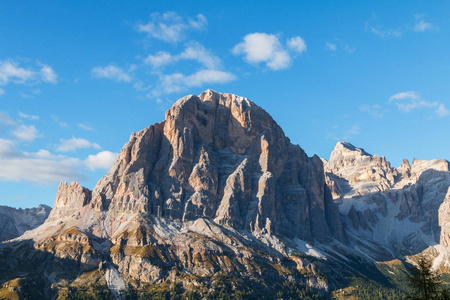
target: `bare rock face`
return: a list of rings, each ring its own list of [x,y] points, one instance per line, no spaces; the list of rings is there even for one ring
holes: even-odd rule
[[[55,273],[48,271],[52,284],[58,281],[54,278],[67,278],[67,270],[59,268],[59,261],[70,260],[78,265],[78,269],[86,270],[103,263],[99,270],[115,268],[127,282],[159,283],[184,273],[199,277],[212,276],[220,271],[254,279],[283,281],[289,279],[322,289],[328,289],[326,282],[308,279],[303,276],[292,278],[291,273],[282,271],[295,265],[285,258],[293,253],[310,251],[318,257],[322,254],[311,245],[347,241],[339,210],[325,181],[323,162],[318,156],[309,157],[298,145],[293,145],[269,114],[248,99],[230,94],[222,94],[207,90],[199,96],[191,95],[178,100],[166,113],[165,120],[132,134],[113,166],[92,191],[82,187],[77,183],[60,183],[54,207],[48,220],[40,227],[20,237],[18,241],[31,241],[37,256],[52,255],[51,261],[43,260],[41,266],[47,270],[50,263]],[[312,267],[304,258],[304,266]],[[7,267],[14,268],[8,261]]]
[[[11,207],[5,206],[0,206],[0,242],[12,239],[22,235],[25,231],[33,229],[39,226],[44,223],[48,216],[50,212],[51,208],[45,205],[40,205],[36,208],[22,209],[16,209]]]
[[[380,245],[395,255],[410,255],[419,253],[430,247],[435,247],[439,244],[447,248],[449,241],[450,215],[449,196],[448,191],[450,184],[449,162],[445,160],[437,160],[427,161],[414,159],[412,166],[407,160],[403,160],[401,165],[398,169],[392,168],[385,158],[369,154],[363,150],[348,143],[338,143],[325,166],[326,181],[335,201],[339,204],[340,211],[344,217],[344,225],[353,232],[352,236],[357,237],[361,240],[368,239],[375,244]],[[352,242],[358,243],[358,238]]]
[[[248,99],[230,94],[221,94],[208,90],[198,97],[193,95],[182,98],[166,112],[166,120],[132,135],[119,156],[114,166],[92,191],[91,207],[99,211],[130,212],[140,212],[176,220],[187,221],[203,217],[213,219],[219,224],[256,233],[268,233],[292,238],[296,237],[307,240],[319,239],[342,238],[344,233],[330,229],[330,223],[340,224],[339,215],[332,215],[332,202],[326,204],[325,186],[322,163],[318,157],[309,158],[300,147],[292,144],[269,114]]]
[[[63,218],[71,215],[86,205],[90,202],[91,195],[91,191],[89,189],[82,187],[78,182],[73,182],[69,185],[65,182],[61,182],[58,189],[54,206],[49,216],[49,220],[53,220]]]
[[[385,157],[380,157],[377,155],[370,155],[363,149],[355,147],[349,143],[345,142],[339,142],[333,151],[327,164],[326,172],[341,178],[345,178],[346,182],[339,182],[328,179],[330,183],[330,187],[334,193],[335,197],[339,197],[341,192],[347,194],[350,192],[356,195],[362,195],[373,192],[387,190],[393,185],[398,174],[396,169],[390,167],[390,163],[386,161]]]

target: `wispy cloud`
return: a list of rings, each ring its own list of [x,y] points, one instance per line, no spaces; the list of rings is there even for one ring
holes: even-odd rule
[[[19,62],[9,59],[5,60],[0,60],[0,85],[7,85],[8,83],[21,84],[32,82],[35,83],[40,82],[44,82],[56,84],[58,76],[54,70],[49,66],[44,64],[38,63],[36,65],[32,65],[24,67],[20,66]]]
[[[99,79],[104,78],[113,80],[119,82],[131,82],[132,78],[129,72],[125,72],[123,69],[112,64],[109,65],[104,67],[100,66],[94,67],[91,71],[93,77]]]
[[[294,37],[287,40],[287,44],[290,49],[298,53],[301,53],[306,52],[307,48],[307,46],[303,38],[302,38],[298,36],[296,37]]]
[[[156,88],[149,93],[148,97],[158,97],[164,94],[169,94],[173,93],[182,92],[191,87],[200,87],[205,84],[220,83],[226,83],[235,80],[237,77],[233,74],[229,72],[216,70],[210,70],[204,69],[190,75],[186,75],[181,73],[175,73],[167,75],[160,75],[159,81]]]
[[[267,67],[273,70],[279,70],[288,68],[292,62],[292,54],[287,50],[289,49],[294,52],[300,54],[306,51],[307,47],[305,41],[299,36],[291,38],[287,40],[287,48],[283,46],[278,37],[274,34],[260,33],[252,33],[246,35],[241,43],[239,43],[232,48],[232,53],[236,55],[243,55],[246,62],[253,64],[265,63]]]
[[[21,124],[20,123],[12,118],[7,114],[2,112],[0,112],[0,123],[1,125],[10,126],[15,126],[19,124]]]
[[[30,115],[23,113],[19,111],[18,113],[19,117],[24,118],[22,119],[37,120],[39,119],[39,116],[37,115]]]
[[[42,80],[45,82],[56,84],[58,76],[50,66],[43,64],[41,66],[40,74],[41,72]]]
[[[418,14],[414,16],[415,21],[412,24],[411,22],[397,26],[395,29],[391,28],[387,28],[381,25],[377,24],[373,24],[376,18],[374,15],[365,22],[365,27],[366,31],[370,32],[382,38],[398,38],[402,37],[405,33],[410,32],[423,32],[431,30],[437,30],[438,28],[430,22],[425,21],[425,14]]]
[[[360,106],[359,109],[361,112],[366,113],[376,118],[382,118],[384,115],[384,109],[379,105],[375,104],[375,105],[364,104]]]
[[[422,14],[418,14],[413,17],[417,20],[416,21],[414,24],[413,30],[416,32],[423,32],[435,29],[437,29],[438,28],[431,23],[424,20],[426,16],[427,15]]]
[[[69,139],[61,139],[59,144],[56,149],[59,152],[74,152],[79,149],[86,149],[91,148],[98,149],[102,148],[96,143],[94,143],[82,138],[77,138],[73,137]]]
[[[436,111],[436,112],[439,117],[443,117],[450,116],[450,110],[449,110],[444,106],[445,105],[441,103]]]
[[[407,113],[417,108],[426,107],[430,108],[439,106],[439,102],[432,102],[424,100],[418,92],[414,91],[408,91],[406,92],[401,92],[394,95],[389,98],[389,103],[395,104],[400,111]]]
[[[389,103],[397,105],[398,110],[404,113],[408,113],[415,109],[426,108],[433,109],[437,116],[441,117],[445,117],[450,115],[450,110],[447,109],[444,104],[438,101],[429,101],[424,99],[419,92],[415,91],[409,91],[405,92],[401,92],[394,95],[389,98]]]
[[[84,123],[78,123],[77,126],[78,128],[88,131],[95,131],[95,130],[90,124]]]
[[[326,138],[331,139],[338,141],[346,141],[350,140],[356,136],[360,135],[361,133],[361,129],[359,125],[356,124],[344,129],[340,129],[338,125],[334,126],[333,127],[333,132],[329,132],[326,137]]]
[[[153,38],[168,42],[175,43],[185,39],[186,39],[188,31],[197,31],[206,29],[207,19],[203,14],[199,14],[194,18],[184,18],[174,12],[169,11],[162,14],[158,13],[152,13],[150,16],[150,21],[145,24],[139,24],[137,27],[137,31],[146,33],[149,38]]]
[[[39,136],[39,132],[34,125],[25,125],[21,119],[15,119],[11,118],[7,113],[0,112],[0,128],[3,127],[7,130],[2,131],[16,142],[31,142],[35,140]],[[36,116],[31,116],[35,118],[32,118],[27,115],[31,120],[36,120]],[[20,114],[25,115],[19,112],[20,117]]]
[[[332,51],[336,51],[337,47],[335,43],[326,42],[325,47],[328,50]]]
[[[151,66],[156,69],[161,68],[168,65],[173,64],[182,60],[192,60],[197,62],[203,66],[208,69],[218,69],[222,66],[222,62],[220,58],[207,49],[199,43],[195,41],[190,42],[185,44],[185,50],[179,54],[175,55],[171,55],[170,53],[164,51],[160,51],[153,55],[149,55],[145,60],[145,63]]]
[[[145,63],[152,66],[154,68],[160,68],[166,66],[175,62],[178,61],[178,58],[165,51],[160,51],[155,54],[147,56],[146,60],[145,58]]]
[[[56,116],[52,115],[54,116],[51,116],[51,119],[56,123],[57,123],[60,128],[64,128],[65,129],[69,128],[69,124],[68,124],[65,122],[61,120]]]
[[[334,52],[341,49],[348,53],[353,53],[355,50],[355,48],[342,41],[341,40],[336,38],[336,39],[333,40],[333,42],[326,42],[325,44],[325,48],[330,51]]]
[[[12,134],[18,139],[16,140],[27,142],[32,142],[37,136],[38,138],[38,130],[32,125],[24,125],[22,124],[12,130]]]
[[[70,181],[73,180],[82,180],[84,177],[80,168],[83,164],[79,159],[53,155],[49,152],[44,150],[34,153],[23,152],[17,149],[15,143],[9,140],[4,139],[0,139],[0,167],[0,181],[27,181],[47,184],[56,183],[62,180]]]

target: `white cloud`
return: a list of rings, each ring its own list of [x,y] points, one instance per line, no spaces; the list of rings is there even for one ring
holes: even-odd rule
[[[40,71],[42,78],[43,81],[46,82],[56,84],[57,82],[57,75],[51,67],[43,64]]]
[[[88,124],[86,123],[78,123],[77,126],[81,129],[88,131],[94,131],[94,128]]]
[[[423,20],[419,20],[414,24],[414,28],[413,30],[417,32],[423,32],[429,30],[433,28],[433,25],[430,23]]]
[[[333,52],[341,49],[348,53],[353,53],[355,50],[355,48],[349,45],[341,40],[336,38],[333,42],[326,42],[325,47],[328,50]]]
[[[403,32],[399,29],[385,29],[382,27],[378,25],[374,26],[366,26],[366,30],[367,30],[376,35],[382,38],[387,38],[391,37],[400,38],[403,34]]]
[[[194,41],[187,44],[185,50],[179,55],[180,59],[191,60],[196,61],[201,64],[205,67],[209,69],[216,69],[221,66],[221,62],[220,58],[216,56],[206,49],[199,43]]]
[[[15,148],[15,144],[10,140],[0,139],[0,167],[0,181],[28,181],[47,184],[56,183],[62,180],[68,181],[77,180],[84,180],[80,167],[82,164],[79,159],[53,155],[47,151],[41,150],[36,153],[31,153],[23,152]]]
[[[145,63],[154,67],[155,68],[159,68],[168,65],[172,63],[177,60],[169,53],[164,51],[159,51],[154,55],[150,55],[145,59]]]
[[[154,55],[150,55],[145,59],[145,63],[150,65],[156,69],[163,67],[167,65],[172,64],[181,60],[191,60],[195,61],[199,63],[208,69],[219,69],[222,64],[221,59],[209,51],[202,45],[196,41],[192,41],[185,44],[185,48],[184,51],[177,55],[171,55],[170,53],[163,51],[159,51]]]
[[[58,117],[53,115],[52,117],[51,115],[52,120],[59,125],[60,128],[68,128],[69,126],[70,125],[65,122],[60,120]]]
[[[132,79],[130,75],[121,68],[118,67],[114,65],[110,64],[110,65],[104,67],[98,66],[93,68],[91,71],[93,77],[98,79],[103,78],[110,79],[119,82],[130,82]]]
[[[287,40],[287,44],[289,48],[296,52],[301,53],[306,51],[307,49],[306,43],[305,43],[304,39],[298,36],[296,37],[294,37]]]
[[[389,100],[390,102],[394,100],[401,100],[410,98],[416,100],[420,99],[420,95],[418,92],[414,91],[410,91],[406,92],[401,92],[394,95],[389,98]]]
[[[232,53],[236,55],[244,55],[244,59],[249,63],[254,64],[265,63],[271,70],[279,70],[288,68],[291,64],[292,59],[290,54],[282,45],[279,39],[276,35],[264,33],[252,33],[246,35],[241,43],[234,46]],[[301,37],[295,37],[287,40],[288,47],[293,51],[300,53],[306,51],[306,45]]]
[[[96,170],[97,169],[103,169],[107,170],[111,168],[113,165],[118,155],[118,153],[114,153],[109,151],[102,151],[94,155],[89,155],[88,157],[84,162],[87,167],[92,171]]]
[[[38,63],[41,69],[37,70],[30,67],[26,68],[19,66],[19,63],[13,60],[8,59],[6,60],[0,61],[0,85],[5,85],[11,82],[15,84],[22,84],[28,82],[39,82],[41,81],[51,83],[57,83],[57,75],[54,71],[50,66]]]
[[[381,106],[376,104],[374,105],[364,104],[359,107],[360,111],[368,114],[376,118],[381,118],[385,115]]]
[[[155,38],[163,41],[175,43],[186,38],[187,32],[195,30],[204,30],[207,24],[207,20],[205,16],[199,13],[194,19],[190,18],[184,18],[174,12],[169,11],[162,14],[158,13],[152,13],[150,16],[150,21],[146,24],[141,24],[137,26],[137,31],[147,33],[147,36],[151,38]]]
[[[12,134],[20,141],[28,142],[32,142],[38,135],[38,130],[32,125],[27,126],[22,124],[12,130]]]
[[[402,37],[404,33],[411,32],[411,31],[418,32],[424,32],[429,30],[438,29],[431,23],[424,20],[425,14],[418,14],[414,16],[415,21],[412,25],[411,23],[404,24],[396,29],[388,29],[382,26],[378,25],[370,25],[375,18],[374,15],[366,21],[365,26],[366,31],[368,31],[383,38],[387,38],[391,37],[398,38]]]
[[[23,113],[19,111],[18,113],[19,117],[24,118],[22,119],[38,120],[39,118],[39,116],[35,115],[30,115]]]
[[[436,113],[437,113],[439,117],[445,117],[450,115],[450,110],[449,110],[444,106],[445,105],[441,103],[436,111]]]
[[[415,91],[410,91],[406,92],[401,92],[394,95],[389,98],[389,102],[396,105],[399,110],[405,113],[407,113],[414,109],[425,107],[435,107],[439,106],[439,102],[430,102],[422,99],[419,93]]]
[[[78,149],[85,149],[89,148],[100,149],[101,147],[96,143],[91,142],[85,139],[72,137],[71,139],[66,139],[68,140],[62,139],[60,140],[61,142],[59,146],[55,149],[59,152],[73,152],[77,150]]]
[[[18,124],[18,122],[11,118],[8,114],[1,112],[0,113],[0,123],[7,126],[14,126]]]
[[[181,92],[185,90],[190,87],[199,87],[205,84],[218,83],[226,83],[232,81],[236,79],[235,75],[229,72],[222,71],[216,70],[210,70],[204,69],[190,75],[185,75],[181,73],[176,73],[168,75],[160,75],[160,77],[157,88],[148,95],[151,97],[158,97],[163,94],[167,94]]]
[[[18,66],[18,63],[11,60],[7,60],[5,61],[0,61],[0,84],[4,85],[11,81],[15,83],[22,83],[32,79],[35,75],[35,71],[27,70]]]
[[[289,54],[282,46],[277,36],[272,34],[260,33],[253,33],[245,36],[244,41],[236,45],[232,50],[233,54],[238,55],[244,55],[244,59],[249,63],[254,64],[265,62],[268,67],[274,70],[278,70],[286,68],[290,65],[291,60]]]
[[[328,42],[325,44],[325,48],[328,50],[332,51],[336,51],[337,47],[336,44]]]

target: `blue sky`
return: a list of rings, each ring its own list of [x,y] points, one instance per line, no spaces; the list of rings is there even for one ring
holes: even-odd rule
[[[132,133],[164,119],[164,112],[179,98],[188,94],[198,94],[207,89],[237,94],[251,99],[270,113],[294,143],[299,145],[309,154],[328,158],[337,141],[348,141],[372,154],[383,155],[397,167],[403,159],[450,159],[450,17],[450,1],[400,1],[215,1],[16,1],[2,0],[0,8],[0,205],[31,207],[41,203],[53,205],[59,181],[77,181],[91,189],[106,172]]]

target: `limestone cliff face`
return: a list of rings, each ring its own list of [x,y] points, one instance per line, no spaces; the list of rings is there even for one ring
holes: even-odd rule
[[[25,231],[33,229],[37,227],[42,224],[46,220],[49,215],[51,208],[45,205],[39,205],[38,207],[25,209],[16,209],[12,207],[4,206],[0,206],[0,242],[12,239],[22,235]]]
[[[326,180],[335,201],[339,204],[339,208],[344,217],[344,222],[349,229],[362,239],[369,239],[386,247],[391,253],[414,254],[439,244],[448,248],[450,235],[449,198],[448,191],[450,184],[449,162],[445,160],[436,160],[428,161],[414,159],[412,165],[405,159],[399,168],[392,168],[385,158],[369,154],[365,151],[348,143],[338,143],[332,153],[329,161],[325,163]]]
[[[398,174],[396,169],[390,167],[390,163],[386,161],[385,157],[381,157],[377,155],[371,155],[362,149],[355,147],[349,143],[345,142],[339,142],[334,149],[326,166],[326,171],[330,177],[334,175],[343,178],[347,181],[347,186],[341,185],[335,185],[331,184],[330,187],[334,193],[335,198],[340,196],[338,190],[346,194],[351,190],[354,194],[361,195],[368,193],[387,190],[393,185]]]
[[[325,290],[329,287],[319,278],[312,279],[305,275],[314,273],[312,263],[305,258],[296,258],[297,263],[285,257],[301,252],[323,257],[316,245],[339,241],[347,243],[339,211],[326,184],[322,159],[316,156],[310,157],[297,145],[293,145],[269,114],[248,99],[230,94],[222,94],[207,90],[199,96],[191,95],[178,100],[166,113],[165,120],[131,135],[113,166],[91,192],[77,183],[60,183],[54,207],[49,218],[42,226],[20,237],[17,241],[30,241],[44,269],[50,269],[49,281],[53,284],[57,278],[67,278],[68,269],[59,267],[58,261],[69,261],[78,266],[73,268],[81,272],[98,266],[100,272],[113,269],[127,282],[159,283],[177,277],[184,278],[179,272],[200,278],[223,272],[251,280],[255,278],[270,287],[272,282],[288,280]],[[13,263],[7,263],[7,268],[14,268]]]
[[[78,182],[73,182],[69,185],[65,182],[61,182],[58,189],[56,197],[55,203],[51,211],[49,216],[48,221],[67,217],[71,215],[89,203],[91,198],[91,192],[89,189],[82,187]]]
[[[92,191],[91,207],[99,211],[130,212],[140,212],[166,218],[187,221],[203,217],[212,219],[218,224],[257,233],[266,233],[308,240],[326,240],[334,237],[343,241],[343,234],[339,216],[325,186],[322,162],[318,157],[309,158],[300,147],[292,144],[269,114],[248,99],[230,94],[222,94],[207,90],[199,96],[190,95],[179,100],[167,111],[165,120],[132,135],[122,151],[113,167]]]

